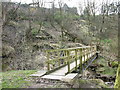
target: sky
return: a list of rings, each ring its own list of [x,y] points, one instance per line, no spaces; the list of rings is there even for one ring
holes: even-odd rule
[[[44,7],[50,8],[51,7],[51,3],[49,2],[55,1],[55,6],[58,7],[60,7],[58,5],[58,1],[63,1],[61,2],[65,3],[70,7],[77,7],[78,12],[78,14],[80,10],[79,9],[81,5],[82,7],[85,6],[87,1],[95,1],[95,5],[97,6],[101,5],[102,2],[107,2],[112,3],[110,2],[114,2],[118,1],[116,2],[120,1],[120,0],[38,0],[40,1],[44,1]],[[39,1],[37,0],[12,0],[11,1],[15,2],[28,3],[26,4],[31,3],[34,1]]]

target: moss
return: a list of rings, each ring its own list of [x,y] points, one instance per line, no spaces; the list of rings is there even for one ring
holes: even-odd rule
[[[113,67],[110,67],[108,66],[108,61],[106,59],[103,59],[103,58],[98,58],[97,60],[95,60],[96,62],[94,62],[94,64],[98,65],[98,68],[96,69],[97,72],[105,75],[108,75],[108,76],[114,76],[116,74],[116,65],[118,63],[114,62]],[[114,68],[113,68],[114,67]]]
[[[120,89],[120,63],[117,70],[115,85],[114,84],[114,88],[116,88]]]
[[[112,67],[118,67],[118,61],[115,61],[111,63]]]

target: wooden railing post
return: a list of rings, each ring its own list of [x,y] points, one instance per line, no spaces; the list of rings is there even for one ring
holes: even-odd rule
[[[92,56],[94,53],[94,47],[92,45]]]
[[[87,51],[86,56],[87,54],[87,61],[89,57],[88,54],[89,56],[89,48],[85,49],[87,50],[86,53]]]
[[[95,46],[93,46],[93,52],[95,55]]]
[[[71,52],[67,51],[67,60],[68,70],[68,74],[70,71],[70,53]]]
[[[93,45],[93,54],[95,54],[95,47]]]
[[[60,67],[60,62],[59,55],[59,51],[57,51],[57,52],[58,64]]]
[[[76,65],[75,70],[77,70],[77,51],[79,50],[75,49],[75,63]]]
[[[47,65],[47,70],[50,71],[50,67],[49,60],[49,52],[47,52],[47,62],[48,60]]]
[[[89,53],[89,57],[91,57],[91,47],[90,45]]]
[[[86,49],[84,47],[84,55],[83,53],[84,58],[84,62],[85,62],[86,50],[85,52]]]
[[[67,56],[67,51],[65,49],[64,53],[65,51],[65,56]],[[67,64],[66,59],[64,62],[64,65]]]
[[[82,51],[83,51],[81,47],[80,52],[80,72],[82,72],[82,58],[83,54]]]
[[[90,46],[88,49],[88,58],[90,58],[90,55],[89,57],[90,53]]]
[[[95,54],[97,50],[97,46],[95,46]]]
[[[95,47],[93,45],[93,54],[95,54]]]
[[[90,58],[91,56],[91,45],[90,47]]]

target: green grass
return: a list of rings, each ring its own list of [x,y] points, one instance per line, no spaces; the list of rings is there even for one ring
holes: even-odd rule
[[[19,70],[17,71],[9,71],[0,73],[0,76],[2,73],[2,88],[24,88],[30,85],[31,85],[32,81],[31,83],[29,75],[33,74],[33,73],[37,71],[33,70]]]

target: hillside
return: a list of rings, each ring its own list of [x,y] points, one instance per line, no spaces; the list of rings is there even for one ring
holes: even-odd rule
[[[45,70],[47,69],[46,60],[47,62],[46,50],[53,49],[51,50],[57,49],[61,49],[77,47],[91,46],[96,45],[97,47],[97,51],[100,51],[99,55],[101,58],[95,62],[90,66],[91,68],[93,64],[93,66],[96,70],[95,75],[99,74],[101,75],[100,80],[103,74],[103,76],[105,75],[109,76],[114,76],[113,78],[115,79],[115,76],[116,73],[118,65],[117,59],[118,55],[118,18],[117,11],[113,11],[110,9],[107,13],[107,9],[102,7],[105,7],[106,4],[105,4],[101,6],[101,10],[100,14],[95,14],[94,9],[92,12],[92,5],[90,9],[89,5],[85,7],[83,11],[82,10],[80,15],[79,15],[76,7],[70,7],[66,4],[65,4],[61,6],[59,4],[59,8],[55,7],[53,3],[51,8],[48,8],[41,6],[40,7],[38,3],[24,4],[11,2],[2,2],[2,17],[0,21],[0,26],[2,22],[2,56],[1,54],[2,62],[2,67],[3,75],[8,72],[12,73],[13,70],[28,70],[28,72],[26,71],[25,73],[32,74],[32,72],[39,70]],[[113,9],[112,4],[108,4],[109,8]],[[4,83],[7,81],[4,80],[3,84],[5,88],[6,87],[8,86]],[[88,83],[94,82],[95,81],[90,80],[90,82],[84,81]],[[101,87],[107,87],[102,84]],[[115,6],[114,4],[114,8],[117,8],[116,4]],[[81,81],[77,80],[76,83]],[[113,80],[112,81],[114,84],[115,80]],[[29,72],[29,70],[33,70],[33,71]],[[13,87],[10,84],[9,87]],[[89,72],[91,73],[91,69]],[[26,83],[26,81],[24,82],[22,83]],[[111,72],[108,71],[111,70]],[[97,82],[96,79],[95,82]],[[93,70],[92,73],[94,72]],[[102,80],[105,82],[103,79]],[[35,86],[30,86],[33,87]],[[74,86],[77,87],[79,86]]]

